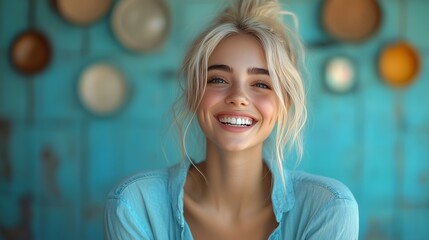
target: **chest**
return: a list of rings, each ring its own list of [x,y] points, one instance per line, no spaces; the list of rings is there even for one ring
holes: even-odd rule
[[[201,211],[197,211],[185,208],[185,218],[195,240],[204,239],[210,240],[213,239],[241,239],[256,240],[267,239],[273,231],[277,228],[278,224],[275,219],[274,214],[271,209],[267,208],[255,215],[240,219],[233,219],[207,212]]]

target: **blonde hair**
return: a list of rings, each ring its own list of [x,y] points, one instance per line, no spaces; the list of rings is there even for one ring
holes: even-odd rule
[[[302,55],[302,46],[296,32],[286,27],[282,21],[282,15],[286,14],[295,17],[291,12],[281,11],[278,1],[270,0],[239,0],[222,12],[207,29],[200,34],[192,44],[185,57],[182,68],[183,77],[181,83],[182,93],[181,100],[176,106],[175,115],[179,130],[182,154],[189,158],[186,146],[187,136],[204,93],[206,85],[207,68],[208,60],[212,52],[221,41],[232,34],[250,34],[259,40],[265,51],[269,74],[273,82],[273,89],[277,96],[279,104],[277,125],[275,129],[275,141],[273,153],[281,173],[283,173],[284,148],[290,151],[295,147],[299,161],[302,156],[302,132],[307,116],[304,86],[299,69],[299,60]]]

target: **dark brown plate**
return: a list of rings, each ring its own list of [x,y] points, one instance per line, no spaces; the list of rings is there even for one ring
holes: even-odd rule
[[[35,74],[45,69],[48,65],[50,61],[51,57],[51,47],[49,42],[47,38],[43,33],[37,30],[31,29],[23,32],[14,40],[11,46],[10,51],[10,55],[12,64],[16,70],[24,74],[30,75]]]

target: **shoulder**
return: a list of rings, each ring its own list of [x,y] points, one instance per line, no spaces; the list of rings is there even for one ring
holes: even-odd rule
[[[168,169],[163,169],[161,170],[148,170],[139,172],[129,176],[125,178],[112,188],[107,197],[108,200],[116,200],[130,204],[133,202],[139,202],[146,201],[152,199],[156,195],[165,194],[167,197],[168,173]],[[152,196],[149,199],[148,196]]]
[[[127,177],[118,184],[108,193],[104,211],[105,232],[109,239],[156,239],[155,234],[161,234],[157,225],[167,226],[171,219],[170,204],[170,196],[168,192],[169,173],[169,169],[160,170],[144,171]]]
[[[310,221],[320,217],[335,216],[337,220],[342,219],[344,220],[348,219],[354,222],[358,220],[358,206],[357,201],[348,187],[339,181],[331,178],[320,176],[298,171],[296,171],[291,173],[291,177],[293,184],[294,193],[295,197],[294,210],[306,214],[300,216],[306,218]]]
[[[106,210],[113,211],[117,211],[121,210],[129,212],[135,212],[139,214],[146,212],[151,208],[164,207],[169,203],[168,184],[168,169],[158,170],[142,171],[125,178],[112,188],[112,190],[108,193],[107,198]]]
[[[293,238],[318,239],[331,239],[335,240],[346,239],[357,239],[359,226],[359,220],[358,205],[352,193],[346,185],[334,179],[306,173],[298,171],[292,171],[289,175],[293,184],[294,206],[285,219],[289,226],[297,224],[294,230],[285,230],[285,233],[292,234]]]
[[[328,201],[338,199],[348,200],[354,202],[356,201],[352,193],[346,185],[335,179],[312,174],[307,173],[300,171],[293,171],[290,172],[295,192],[296,197],[304,197],[307,199],[317,198],[319,202],[320,201]]]

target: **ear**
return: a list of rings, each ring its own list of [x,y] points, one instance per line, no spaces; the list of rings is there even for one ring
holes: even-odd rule
[[[289,112],[289,110],[292,104],[292,100],[289,94],[287,93],[285,93],[285,102],[286,108]]]
[[[288,97],[287,103],[286,107],[287,105],[287,107],[288,112],[292,104],[292,99],[291,101],[290,97]]]

